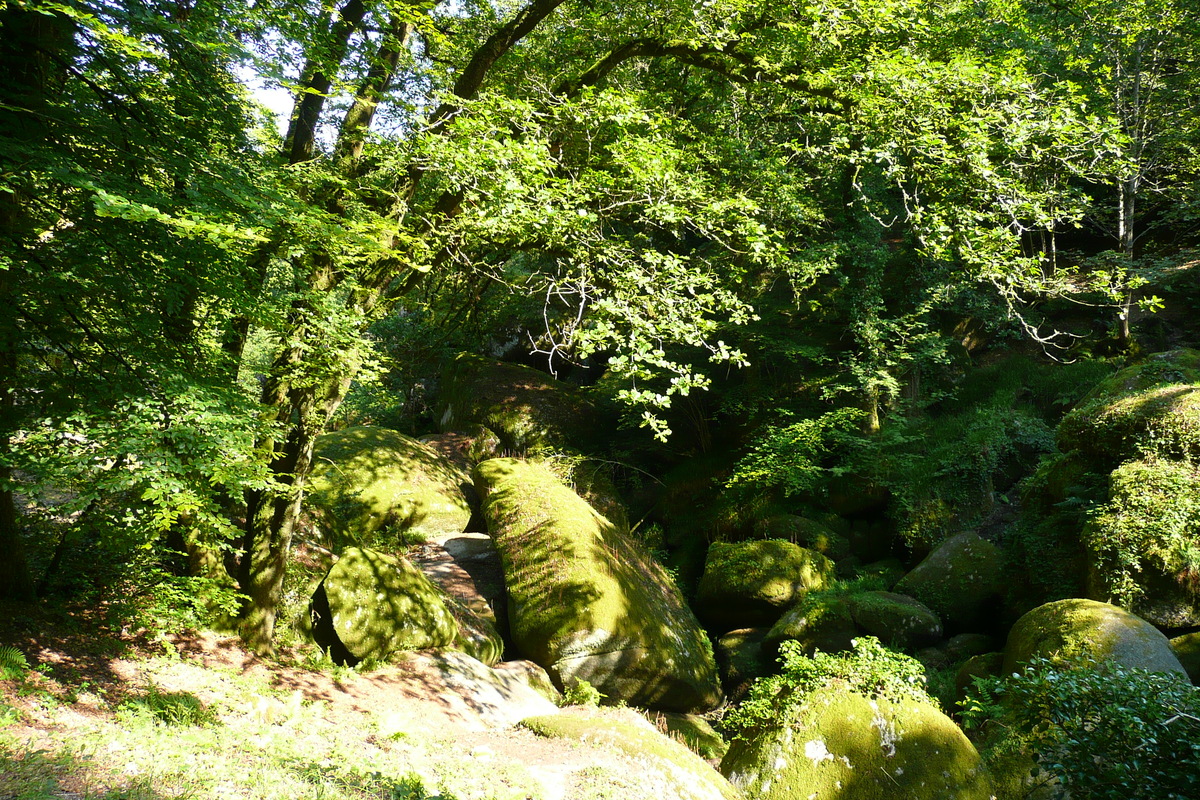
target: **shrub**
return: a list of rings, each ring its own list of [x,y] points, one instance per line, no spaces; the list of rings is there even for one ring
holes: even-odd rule
[[[1111,662],[1084,661],[1072,667],[1037,657],[1020,672],[999,679],[979,679],[964,704],[966,721],[973,727],[994,720],[1010,732],[997,748],[1017,745],[1035,759],[1037,771],[1051,774],[1056,796],[1076,800],[1127,800],[1134,798],[1181,800],[1200,797],[1200,691],[1178,675],[1133,669]]]
[[[887,649],[875,637],[860,637],[853,640],[853,651],[829,654],[817,650],[810,658],[804,655],[798,642],[786,641],[780,645],[782,668],[781,674],[761,678],[755,682],[746,701],[723,720],[737,738],[746,738],[746,734],[760,726],[770,724],[784,715],[778,704],[781,697],[788,703],[800,703],[809,692],[840,682],[847,690],[873,698],[910,699],[937,705],[926,691],[924,669],[916,659]]]

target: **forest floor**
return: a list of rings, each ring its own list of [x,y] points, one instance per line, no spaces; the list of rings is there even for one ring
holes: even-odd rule
[[[266,661],[242,649],[237,639],[206,633],[164,635],[106,626],[97,611],[24,612],[0,608],[0,650],[15,646],[30,665],[0,682],[0,800],[210,798],[385,798],[389,800],[526,800],[637,796],[637,766],[619,751],[595,744],[544,739],[514,725],[520,718],[557,710],[508,670],[479,682],[439,657],[422,654],[364,673],[319,663],[319,654],[296,649]]]

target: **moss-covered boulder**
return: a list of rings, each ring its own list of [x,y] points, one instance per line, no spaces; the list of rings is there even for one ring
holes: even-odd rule
[[[382,659],[395,652],[452,646],[460,636],[459,628],[443,594],[416,568],[404,558],[385,555],[368,549],[349,548],[329,571],[315,593],[310,606],[314,638],[319,645],[330,650],[335,660],[353,664],[367,658]]]
[[[879,639],[890,646],[898,649],[913,650],[933,644],[942,638],[942,625],[938,616],[927,607],[913,598],[898,593],[881,591],[867,591],[848,596],[845,601],[858,629]]]
[[[534,717],[523,720],[520,725],[543,737],[571,740],[611,747],[631,757],[639,767],[637,779],[642,798],[677,798],[681,800],[742,800],[742,795],[706,761],[683,745],[659,732],[652,724],[629,709],[601,709],[571,708],[558,714]]]
[[[759,800],[944,800],[990,800],[992,793],[989,777],[976,750],[955,723],[930,704],[911,699],[870,698],[835,684],[817,689],[795,703],[780,698],[778,720],[743,739],[735,739],[721,764],[721,772],[749,797]]]
[[[895,592],[913,597],[937,614],[948,629],[954,631],[971,630],[989,626],[993,621],[995,607],[1005,587],[1003,555],[995,545],[972,532],[964,532],[944,541],[892,588]]]
[[[1087,599],[1076,598],[1056,601],[1037,607],[1020,618],[1010,631],[1005,648],[1004,674],[1012,673],[1034,657],[1071,659],[1088,656],[1098,661],[1111,661],[1129,667],[1158,672],[1186,673],[1173,653],[1166,637],[1148,622],[1120,607]]]
[[[423,538],[465,531],[471,518],[474,491],[468,474],[432,448],[393,430],[371,427],[354,427],[320,436],[315,446],[313,471],[305,499],[306,509],[317,525],[339,542],[394,547],[399,538]]]
[[[753,526],[754,538],[786,540],[822,554],[834,560],[840,560],[850,554],[850,544],[846,538],[820,522],[793,514],[775,514],[758,521]]]
[[[640,551],[631,540],[540,465],[514,459],[492,459],[477,466],[476,476],[483,502],[483,512],[503,562],[509,599],[509,624],[513,642],[523,655],[545,667],[560,688],[584,679],[605,694],[608,701],[676,711],[706,710],[722,699],[710,642],[664,569]]]
[[[834,563],[819,553],[785,541],[767,540],[732,543],[714,543],[708,550],[704,572],[699,585],[695,602],[698,615],[712,626],[725,629],[774,623],[786,609],[800,601],[808,592],[825,588],[835,577]]]
[[[1082,535],[1087,555],[1086,595],[1097,600],[1113,600],[1154,624],[1166,628],[1184,628],[1200,625],[1200,576],[1195,565],[1200,536],[1200,466],[1187,462],[1152,459],[1128,462],[1113,470],[1109,478],[1109,501],[1089,516]]]
[[[458,356],[442,376],[439,404],[441,410],[439,424],[443,431],[466,429],[473,425],[481,425],[494,432],[508,450],[522,453],[542,448],[560,449],[568,446],[588,451],[597,443],[600,432],[607,426],[597,424],[598,410],[586,395],[575,388],[554,380],[551,376],[528,367],[495,361],[464,353]]]
[[[1200,632],[1194,632],[1169,639],[1172,651],[1181,663],[1193,684],[1200,686]]]
[[[1106,378],[1063,419],[1058,428],[1057,437],[1061,451],[1078,450],[1096,463],[1110,469],[1123,461],[1139,457],[1147,448],[1162,456],[1177,458],[1200,458],[1200,350],[1178,349],[1153,355]]]
[[[860,633],[851,608],[842,594],[823,594],[810,596],[787,612],[770,629],[763,642],[763,649],[766,656],[773,660],[778,657],[780,646],[784,641],[796,641],[804,653],[811,655],[816,649],[829,654],[851,650],[853,639]]]

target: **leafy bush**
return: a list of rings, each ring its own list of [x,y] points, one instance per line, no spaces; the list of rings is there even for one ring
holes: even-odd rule
[[[771,428],[754,442],[749,453],[740,460],[727,483],[727,488],[757,490],[781,489],[786,496],[814,490],[830,477],[849,470],[830,465],[831,458],[853,443],[864,412],[854,408],[842,408],[811,419],[806,419],[776,428]]]
[[[1132,669],[1110,662],[1086,661],[1074,667],[1039,658],[1008,678],[979,680],[964,704],[964,719],[973,727],[994,720],[1036,761],[1037,769],[1056,778],[1055,796],[1075,800],[1128,800],[1133,797],[1160,800],[1186,800],[1200,796],[1200,692],[1178,675]]]
[[[1190,463],[1152,460],[1130,462],[1117,468],[1110,476],[1110,500],[1093,513],[1084,530],[1084,542],[1100,558],[1102,577],[1119,603],[1128,606],[1145,591],[1136,578],[1145,566],[1151,566],[1174,576],[1189,578],[1193,586],[1200,582],[1200,545],[1195,534],[1200,522],[1200,469]]]
[[[782,674],[764,677],[756,681],[745,701],[724,719],[736,737],[743,738],[747,732],[782,717],[781,703],[799,703],[809,692],[838,682],[848,690],[871,697],[906,698],[938,705],[925,689],[924,668],[915,658],[887,649],[874,637],[860,637],[853,640],[854,651],[831,654],[816,651],[811,657],[805,656],[799,643],[792,641],[782,642],[781,647]]]
[[[589,682],[582,679],[577,679],[574,684],[564,690],[559,706],[586,706],[595,707],[599,705],[606,695],[602,693]]]

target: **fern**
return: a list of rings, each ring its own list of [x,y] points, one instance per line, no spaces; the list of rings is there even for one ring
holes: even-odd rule
[[[0,646],[0,679],[6,680],[15,679],[22,679],[29,670],[30,666],[24,653],[12,646]]]

